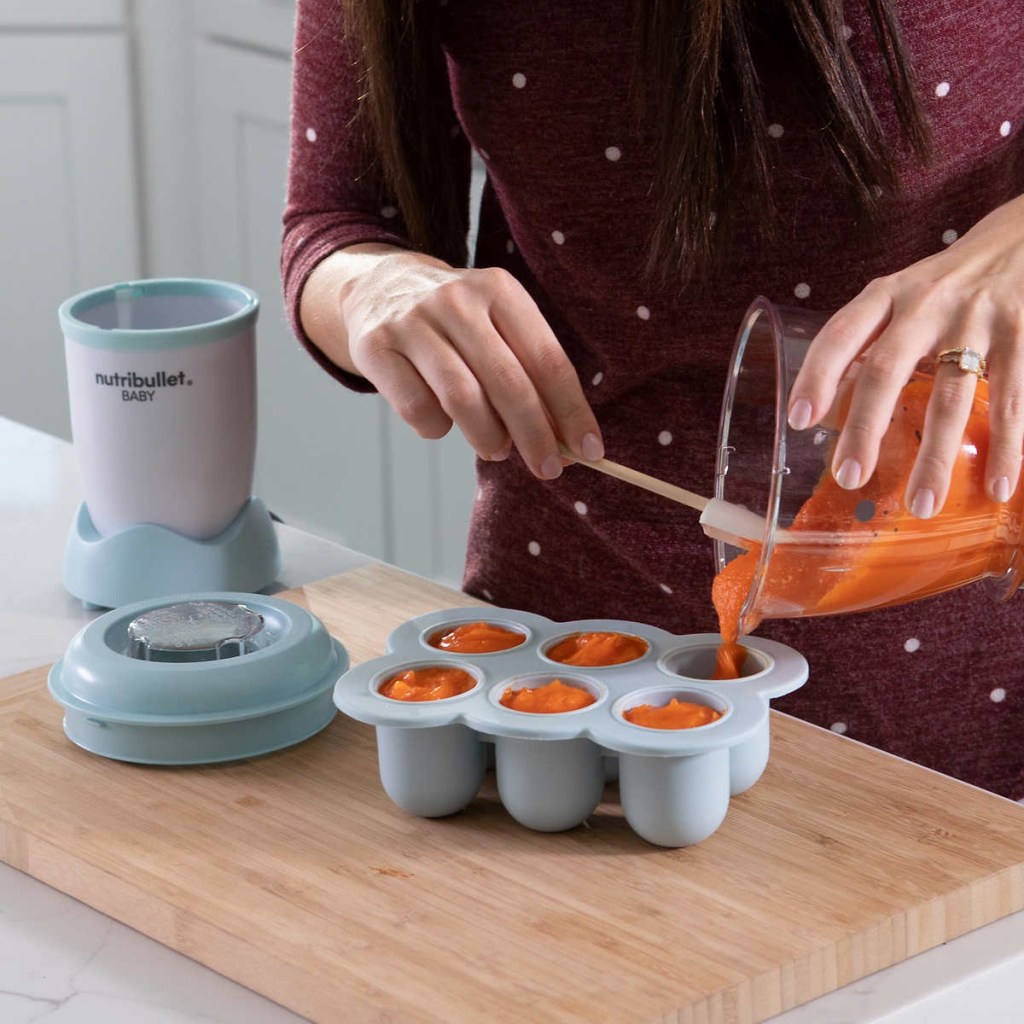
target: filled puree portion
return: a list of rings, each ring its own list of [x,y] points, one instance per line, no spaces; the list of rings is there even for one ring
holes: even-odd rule
[[[623,717],[633,724],[650,728],[672,730],[693,728],[709,724],[721,718],[723,713],[703,704],[679,700],[673,697],[667,704],[658,706],[646,704],[638,705],[623,712]]]
[[[457,653],[469,653],[474,654],[498,652],[516,647],[522,644],[526,638],[524,634],[497,624],[483,621],[479,621],[460,625],[451,629],[439,631],[429,638],[429,644],[436,648]]]
[[[621,664],[635,660],[647,653],[648,645],[642,638],[623,633],[599,632],[578,632],[564,638],[545,652],[548,658],[561,663],[578,666],[599,667]]]
[[[595,703],[596,697],[589,691],[581,687],[568,684],[559,679],[554,679],[546,684],[536,687],[526,687],[518,689],[507,688],[500,699],[502,706],[518,711],[539,714],[563,713],[580,709]]]
[[[476,680],[471,674],[461,669],[444,666],[428,666],[404,671],[382,683],[377,690],[380,694],[391,699],[411,702],[441,700],[467,692],[475,686]]]

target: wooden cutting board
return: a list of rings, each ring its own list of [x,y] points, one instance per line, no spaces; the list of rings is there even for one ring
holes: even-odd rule
[[[763,780],[733,802],[722,829],[697,847],[673,851],[648,846],[627,827],[610,792],[587,826],[558,836],[533,833],[509,820],[490,785],[468,811],[443,821],[413,819],[391,805],[378,785],[373,730],[340,717],[318,737],[290,751],[245,763],[210,768],[158,769],[109,762],[76,749],[62,734],[60,708],[45,694],[45,670],[34,670],[0,684],[0,855],[9,863],[298,1012],[319,1022],[680,1022],[684,1024],[752,1024],[1024,907],[1024,808],[780,714],[773,714],[773,757]],[[387,634],[399,621],[433,608],[475,603],[462,595],[383,566],[368,566],[288,595],[318,615],[358,661],[381,652]]]

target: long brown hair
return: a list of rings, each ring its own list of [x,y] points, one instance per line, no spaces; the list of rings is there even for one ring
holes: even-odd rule
[[[822,126],[822,136],[865,224],[873,222],[880,192],[898,188],[894,142],[886,135],[845,38],[841,0],[634,0],[635,52],[634,90],[640,119],[655,133],[656,161],[652,189],[654,208],[647,270],[661,277],[686,280],[710,264],[729,237],[729,196],[740,166],[752,167],[763,229],[770,232],[774,219],[770,149],[765,136],[765,103],[755,55],[767,42],[801,87]],[[430,0],[343,0],[346,30],[359,44],[362,110],[375,137],[385,176],[396,196],[413,243],[456,264],[465,258],[464,226],[444,146],[449,127],[444,106],[438,102],[447,72],[440,44],[437,3]],[[892,0],[865,0],[906,146],[921,161],[931,157],[931,137],[912,78]]]

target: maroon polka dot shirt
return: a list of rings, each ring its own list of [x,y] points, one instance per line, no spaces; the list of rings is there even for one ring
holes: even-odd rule
[[[505,267],[526,285],[569,353],[600,422],[609,458],[694,490],[711,491],[718,416],[728,360],[739,319],[754,295],[825,311],[838,308],[877,275],[894,272],[952,243],[985,213],[1024,191],[1024,5],[1018,0],[917,0],[898,4],[915,77],[936,138],[938,158],[926,169],[904,159],[902,194],[885,197],[884,227],[870,239],[855,234],[847,194],[819,150],[818,130],[801,95],[781,77],[770,89],[764,130],[779,159],[775,193],[782,227],[770,241],[757,240],[753,209],[734,211],[749,245],[738,245],[707,285],[655,288],[641,274],[651,207],[652,145],[633,125],[629,109],[631,4],[625,0],[543,0],[533,3],[433,0],[443,4],[443,36],[450,77],[451,161],[469,178],[470,146],[487,164],[475,265]],[[997,606],[978,586],[895,609],[841,617],[765,623],[760,632],[793,646],[809,658],[812,678],[802,690],[776,703],[784,711],[1013,798],[1024,798],[1024,597]],[[558,619],[605,616],[645,621],[682,633],[717,629],[710,601],[712,552],[691,511],[585,469],[569,468],[557,482],[538,482],[515,456],[503,463],[481,463],[466,564],[465,589],[503,606],[531,609]],[[296,313],[302,284],[317,262],[339,247],[371,240],[407,246],[400,210],[383,188],[351,125],[357,92],[336,0],[299,0],[293,105],[292,155],[283,252],[285,290],[296,332],[326,369],[358,391],[370,388],[330,366],[302,334]],[[850,0],[845,5],[846,37],[886,125],[897,124],[864,5]]]

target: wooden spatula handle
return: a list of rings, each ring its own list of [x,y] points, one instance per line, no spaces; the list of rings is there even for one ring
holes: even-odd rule
[[[604,458],[592,461],[579,459],[564,446],[559,445],[560,453],[567,459],[625,482],[660,495],[699,511],[703,511],[709,499],[685,489]]]

